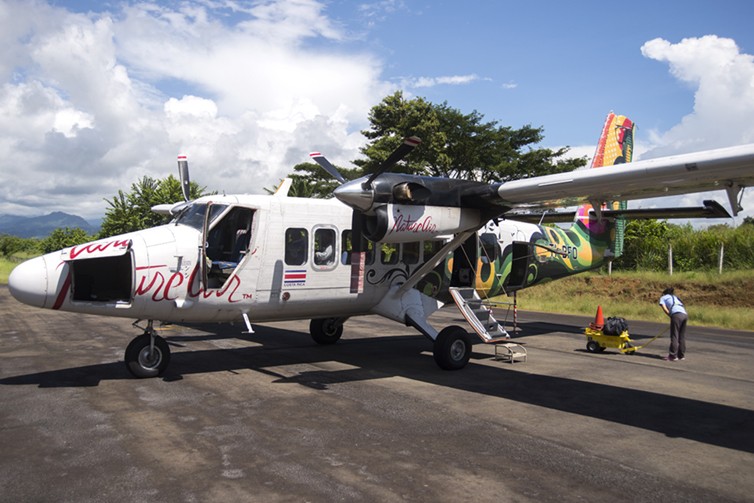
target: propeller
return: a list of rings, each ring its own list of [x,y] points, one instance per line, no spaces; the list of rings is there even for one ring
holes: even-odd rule
[[[189,202],[190,198],[190,184],[188,163],[186,155],[179,155],[177,160],[178,162],[179,177],[181,185],[182,192],[185,202]]]
[[[362,184],[357,181],[347,183],[335,167],[319,152],[309,153],[312,159],[343,185],[336,189],[335,196],[353,208],[352,219],[351,286],[350,284],[351,293],[362,293],[366,259],[367,243],[364,234],[366,223],[366,217],[363,211],[370,211],[374,197],[373,190],[373,182],[381,175],[411,152],[422,142],[418,137],[414,136],[403,139],[403,143],[395,150],[380,165]]]
[[[309,154],[312,159],[324,169],[339,182],[342,184],[346,182],[343,176],[339,173],[337,169],[324,155],[319,152],[313,152]]]
[[[371,189],[374,180],[402,159],[421,143],[421,139],[415,136],[410,136],[412,137],[405,138],[403,143],[394,151],[390,155],[368,179],[364,184],[364,189]]]
[[[167,216],[174,216],[181,212],[184,208],[188,206],[190,202],[190,184],[188,163],[186,155],[179,155],[177,159],[178,165],[178,171],[182,194],[185,201],[166,204],[161,204],[153,206],[150,210],[156,213]]]

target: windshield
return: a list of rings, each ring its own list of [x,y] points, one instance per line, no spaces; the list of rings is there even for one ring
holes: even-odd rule
[[[195,204],[190,205],[178,214],[174,221],[175,224],[180,224],[189,226],[198,230],[202,230],[204,223],[204,218],[206,211],[207,203]],[[211,223],[229,206],[224,204],[212,204],[209,222]]]

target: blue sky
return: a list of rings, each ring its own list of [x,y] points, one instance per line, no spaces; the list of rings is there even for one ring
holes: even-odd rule
[[[637,124],[637,152],[645,158],[754,142],[754,29],[754,3],[742,0],[618,3],[589,1],[567,2],[385,0],[360,2],[303,0],[148,2],[0,1],[0,41],[7,49],[0,57],[0,213],[35,215],[60,210],[95,219],[102,216],[108,199],[144,175],[160,178],[175,172],[175,155],[188,153],[194,180],[214,191],[261,193],[317,149],[342,166],[358,156],[369,109],[394,90],[451,106],[515,128],[528,124],[544,127],[545,147],[571,146],[575,154],[592,154],[605,115],[611,110],[630,116]]]

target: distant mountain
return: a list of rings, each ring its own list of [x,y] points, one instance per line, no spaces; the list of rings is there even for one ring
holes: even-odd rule
[[[25,238],[42,238],[46,237],[54,230],[58,228],[80,228],[91,235],[100,230],[81,217],[61,212],[55,212],[42,216],[30,217],[14,215],[0,215],[0,234],[7,234]]]

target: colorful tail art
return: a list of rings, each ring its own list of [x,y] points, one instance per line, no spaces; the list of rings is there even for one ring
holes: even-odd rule
[[[590,205],[584,205],[578,208],[573,224],[567,229],[552,225],[541,225],[511,220],[504,220],[498,224],[491,222],[482,234],[482,242],[489,241],[485,237],[494,235],[499,246],[497,253],[480,254],[475,287],[480,293],[491,296],[503,293],[510,293],[539,283],[568,276],[596,268],[622,253],[624,222],[597,218]],[[628,118],[610,113],[606,119],[591,168],[601,168],[630,162],[632,158],[634,123]],[[621,208],[620,203],[608,203],[612,209]],[[484,251],[490,246],[484,245],[479,249]]]
[[[635,124],[627,117],[610,112],[605,121],[595,154],[590,167],[595,168],[618,165],[631,162],[634,148],[634,132]],[[601,222],[594,218],[590,218],[589,213],[592,207],[589,203],[578,208],[576,220],[584,226],[589,234],[604,239],[605,235],[614,230],[614,235],[610,236],[611,249],[615,257],[619,257],[622,253],[625,230],[625,219],[619,217],[613,226],[605,221]],[[623,201],[603,204],[603,208],[620,209],[626,209],[627,203]]]
[[[632,121],[624,116],[618,116],[611,112],[607,116],[591,166],[592,168],[608,166],[631,162],[633,151],[633,134],[635,125]]]

